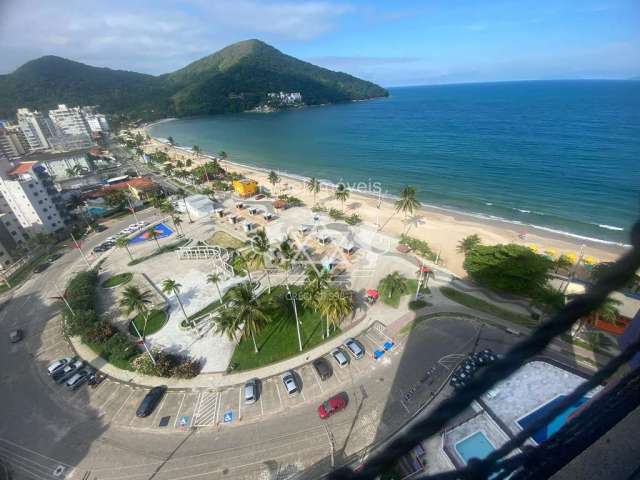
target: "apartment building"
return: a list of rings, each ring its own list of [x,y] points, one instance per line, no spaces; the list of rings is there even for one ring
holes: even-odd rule
[[[7,162],[14,161],[29,150],[29,146],[23,132],[16,126],[5,125],[0,127],[0,160]]]
[[[74,136],[79,135],[89,135],[89,130],[84,118],[82,111],[79,107],[68,108],[65,104],[60,104],[57,109],[49,111],[49,117],[60,133],[64,135]]]
[[[48,138],[55,136],[54,128],[50,120],[40,112],[36,111],[31,111],[26,108],[21,108],[17,110],[17,121],[20,129],[24,135],[30,151],[44,150],[49,148]]]

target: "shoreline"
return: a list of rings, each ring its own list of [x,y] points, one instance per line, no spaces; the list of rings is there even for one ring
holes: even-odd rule
[[[612,241],[582,236],[568,232],[555,231],[551,228],[500,218],[488,218],[481,214],[458,211],[450,208],[421,203],[421,207],[414,214],[407,234],[427,241],[435,251],[440,251],[447,265],[452,271],[464,275],[462,267],[463,256],[455,251],[458,241],[465,236],[476,233],[488,244],[501,243],[515,243],[539,248],[540,254],[546,250],[576,253],[585,248],[585,255],[596,257],[596,261],[612,261],[625,252],[630,246]],[[378,195],[373,192],[350,188],[350,198],[345,204],[346,214],[359,213],[363,222],[375,225],[378,218],[385,227],[383,232],[399,238],[407,226],[401,214],[394,215],[394,197],[390,195]],[[313,196],[305,187],[309,177],[273,169],[282,179],[275,189],[277,194],[289,194],[301,198],[310,210],[313,205]],[[203,152],[199,158],[216,159],[227,169],[254,178],[260,184],[274,191],[266,178],[271,169],[221,159],[214,154]],[[322,185],[317,202],[328,208],[341,208],[340,203],[331,196],[336,186],[331,182],[320,180]],[[147,129],[159,122],[141,127],[154,141],[165,147],[170,147],[157,137],[153,137]],[[194,155],[189,147],[174,146],[175,154]],[[519,238],[522,232],[526,232],[526,239]],[[376,207],[380,200],[380,209]],[[163,118],[162,122],[171,121]]]

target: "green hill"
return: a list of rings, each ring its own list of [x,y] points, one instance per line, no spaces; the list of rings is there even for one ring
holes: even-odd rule
[[[60,103],[72,105],[98,105],[104,113],[119,113],[149,119],[171,116],[182,116],[243,111],[264,103],[269,92],[300,92],[306,105],[343,102],[386,96],[387,91],[376,85],[344,73],[334,72],[291,57],[258,40],[248,40],[231,45],[172,73],[156,76],[90,66],[55,56],[48,56],[28,62],[9,75],[0,75],[0,118],[14,116],[16,108],[24,106],[46,110]]]

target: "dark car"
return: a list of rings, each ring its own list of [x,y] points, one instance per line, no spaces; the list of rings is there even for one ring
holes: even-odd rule
[[[145,417],[151,414],[165,393],[166,387],[162,386],[158,386],[151,389],[146,395],[143,399],[138,408],[136,412],[136,417]]]
[[[76,361],[68,364],[62,369],[57,371],[50,376],[56,383],[61,384],[71,377],[84,366],[84,363],[81,359]]]
[[[9,339],[11,343],[17,343],[22,340],[23,336],[23,331],[20,329],[16,329],[11,331],[9,335]]]
[[[51,263],[42,263],[38,265],[33,269],[34,274],[35,273],[39,273],[49,268],[50,264]]]
[[[52,263],[63,256],[64,255],[60,253],[57,253],[50,255],[47,260],[50,263]]]
[[[313,361],[313,366],[321,380],[325,380],[332,376],[332,370],[327,361],[323,358],[319,358]]]
[[[326,419],[338,411],[343,410],[347,406],[347,402],[344,394],[338,394],[321,403],[317,409],[319,417],[322,419]]]

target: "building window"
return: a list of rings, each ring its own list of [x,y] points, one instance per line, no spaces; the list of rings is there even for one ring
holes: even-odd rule
[[[14,236],[18,235],[16,234],[18,233],[14,230],[15,231],[11,231],[11,235]]]
[[[46,217],[48,218],[46,219],[51,220],[52,218],[52,216],[50,215]]]
[[[44,203],[42,202],[44,201],[40,200],[39,199],[38,204],[42,205]]]

